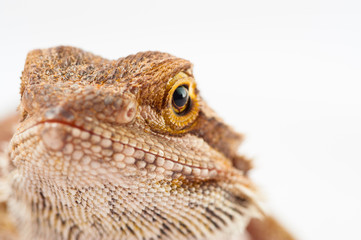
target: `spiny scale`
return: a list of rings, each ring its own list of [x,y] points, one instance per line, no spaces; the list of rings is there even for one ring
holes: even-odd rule
[[[261,214],[255,199],[255,191],[246,174],[248,169],[238,169],[233,166],[234,160],[247,161],[237,155],[237,149],[242,137],[219,118],[206,104],[199,95],[194,82],[191,63],[164,53],[146,52],[111,61],[72,47],[59,47],[50,49],[33,51],[28,55],[22,78],[22,102],[20,108],[23,118],[11,142],[10,154],[14,167],[11,176],[12,193],[8,202],[22,239],[219,239],[240,236],[251,218]],[[182,115],[176,115],[171,99],[174,89],[187,84],[190,92],[191,109]]]

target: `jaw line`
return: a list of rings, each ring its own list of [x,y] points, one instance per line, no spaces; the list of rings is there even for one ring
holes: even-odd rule
[[[197,167],[189,164],[181,163],[177,161],[170,158],[167,158],[163,156],[147,151],[141,148],[135,147],[117,140],[114,140],[110,138],[100,135],[77,125],[71,122],[69,122],[57,119],[50,119],[46,120],[40,121],[25,129],[18,133],[18,134],[22,134],[38,126],[40,126],[46,124],[52,124],[54,123],[70,127],[70,128],[79,129],[80,131],[84,131],[89,133],[92,135],[111,140],[114,143],[119,143],[124,145],[125,146],[133,148],[136,150],[139,150],[149,154],[154,155],[157,159],[157,157],[161,157],[167,160],[171,161],[175,164],[180,164],[183,166],[189,167],[193,169],[206,170],[208,170],[208,172],[215,171],[216,175],[223,174],[226,172],[223,170],[218,169],[214,168],[210,168],[198,166]]]

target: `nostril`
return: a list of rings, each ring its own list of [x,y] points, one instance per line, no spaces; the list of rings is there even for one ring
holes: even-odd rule
[[[127,109],[127,113],[126,114],[128,118],[133,118],[135,112],[135,108],[131,107],[132,108]]]
[[[116,116],[116,122],[122,124],[131,122],[134,118],[136,114],[136,106],[135,102],[130,100],[131,101],[124,101],[122,107],[119,111]]]

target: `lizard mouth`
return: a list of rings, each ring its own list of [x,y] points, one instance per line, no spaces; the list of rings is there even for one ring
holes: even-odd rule
[[[16,138],[24,142],[29,136],[34,136],[42,142],[42,149],[36,148],[34,155],[39,155],[41,151],[48,152],[47,155],[61,156],[71,162],[77,162],[88,167],[94,167],[93,171],[99,171],[106,172],[111,167],[113,172],[124,172],[131,175],[146,175],[150,178],[156,178],[159,180],[170,177],[173,179],[183,176],[204,179],[213,179],[222,176],[225,172],[222,165],[216,165],[213,159],[202,159],[197,156],[193,158],[184,154],[179,150],[172,152],[155,140],[149,141],[138,138],[136,133],[123,130],[122,134],[115,135],[108,131],[98,127],[91,129],[79,126],[71,122],[55,119],[41,121],[26,129],[18,133]]]

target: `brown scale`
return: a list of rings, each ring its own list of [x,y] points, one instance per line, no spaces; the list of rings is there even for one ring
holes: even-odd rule
[[[43,50],[34,50],[28,54],[22,76],[20,113],[22,117],[12,140],[8,143],[12,134],[9,130],[17,121],[18,116],[1,125],[0,140],[5,144],[9,144],[9,158],[1,158],[4,163],[0,178],[10,190],[1,206],[0,239],[111,239],[259,239],[289,240],[293,239],[276,221],[266,215],[259,205],[257,191],[247,174],[252,165],[251,161],[236,152],[243,138],[212,111],[199,95],[190,62],[165,53],[155,52],[144,52],[115,60],[108,60],[76,48],[68,47],[57,47]],[[242,232],[247,231],[248,237]]]

